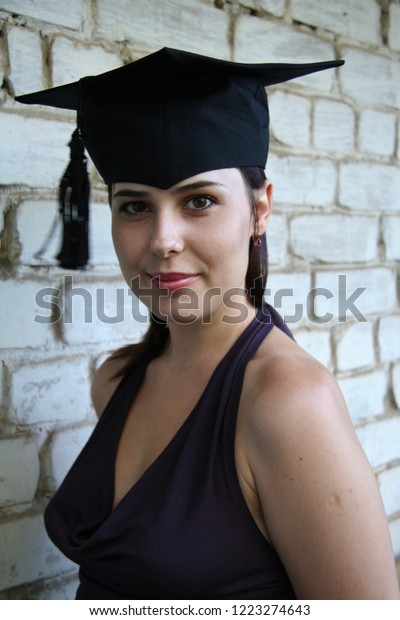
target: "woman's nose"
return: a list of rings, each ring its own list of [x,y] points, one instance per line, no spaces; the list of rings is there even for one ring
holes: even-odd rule
[[[184,244],[181,224],[176,214],[168,213],[158,213],[155,219],[150,244],[150,248],[153,253],[162,258],[166,258],[172,254],[183,252]]]

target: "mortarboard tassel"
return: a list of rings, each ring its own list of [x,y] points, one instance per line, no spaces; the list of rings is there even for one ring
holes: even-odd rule
[[[79,128],[73,132],[69,145],[71,152],[70,162],[61,180],[59,192],[60,211],[63,223],[63,237],[61,249],[57,257],[62,267],[70,269],[74,269],[85,266],[89,257],[88,241],[89,227],[89,201],[90,187],[86,164],[87,160],[84,151],[84,147]]]

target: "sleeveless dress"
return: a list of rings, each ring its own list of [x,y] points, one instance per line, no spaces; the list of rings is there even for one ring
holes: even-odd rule
[[[236,419],[246,365],[274,324],[291,335],[279,315],[266,305],[242,333],[215,369],[201,397],[172,440],[113,510],[115,460],[122,429],[135,394],[144,376],[149,359],[137,366],[132,374],[124,377],[118,386],[87,443],[45,511],[45,522],[49,536],[64,554],[80,566],[80,585],[75,598],[88,600],[101,599],[296,599],[289,580],[277,554],[259,530],[245,502],[236,473],[234,447]]]

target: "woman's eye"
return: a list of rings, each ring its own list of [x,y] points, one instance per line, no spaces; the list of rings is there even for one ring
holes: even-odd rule
[[[199,211],[204,210],[208,208],[214,204],[214,200],[209,196],[199,195],[200,196],[195,196],[189,199],[185,204],[191,209]]]
[[[130,203],[125,203],[123,204],[119,207],[119,211],[128,215],[135,215],[140,214],[146,212],[150,210],[149,206],[145,203],[141,202],[128,202]]]

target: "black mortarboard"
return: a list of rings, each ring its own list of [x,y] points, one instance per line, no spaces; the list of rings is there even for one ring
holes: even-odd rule
[[[168,48],[164,48],[135,62],[97,76],[86,77],[76,82],[16,98],[18,102],[39,104],[77,110],[79,126],[85,147],[105,182],[134,182],[167,188],[184,179],[208,170],[233,167],[252,166],[265,167],[267,157],[269,116],[265,87],[326,69],[343,65],[343,60],[304,64],[245,64],[225,61]]]
[[[58,257],[62,266],[73,268],[85,265],[88,258],[88,200],[89,190],[83,149],[84,145],[105,182],[136,182],[165,189],[187,178],[209,170],[236,167],[255,166],[264,168],[267,160],[269,115],[265,87],[343,64],[342,60],[304,64],[245,64],[219,60],[169,48],[164,48],[137,61],[97,76],[85,77],[76,82],[15,98],[18,102],[78,110],[78,127],[71,142],[71,161],[64,175],[60,189],[60,202],[64,225],[63,247]]]

